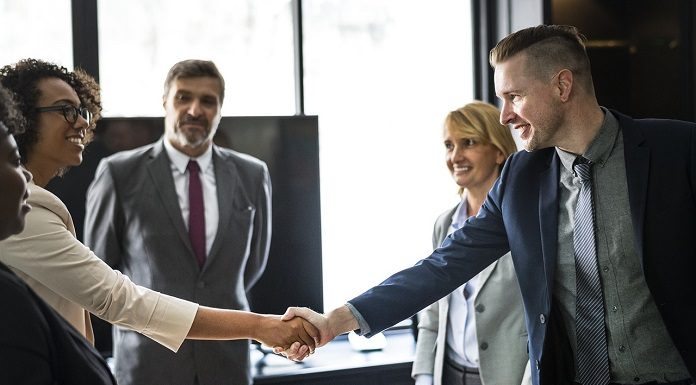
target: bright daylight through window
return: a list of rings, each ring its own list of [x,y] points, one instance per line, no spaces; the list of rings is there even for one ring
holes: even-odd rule
[[[457,189],[446,170],[442,134],[443,122],[447,113],[470,101],[473,95],[470,3],[462,0],[406,1],[374,0],[304,0],[304,11],[306,111],[319,116],[322,214],[322,233],[325,310],[337,306],[400,269],[411,265],[431,252],[431,232],[437,215],[458,202]]]
[[[411,265],[431,252],[431,233],[435,217],[458,201],[457,189],[446,170],[441,128],[446,114],[472,100],[473,86],[470,1],[463,0],[402,1],[396,0],[303,0],[305,113],[319,116],[324,308],[334,308],[400,269]],[[214,60],[227,80],[227,90],[222,115],[291,115],[295,113],[294,64],[291,0],[209,0],[204,7],[191,7],[186,0],[116,1],[98,0],[99,64],[104,116],[162,116],[162,83],[171,64],[191,57]],[[23,37],[0,36],[0,62],[7,63],[32,55],[72,67],[70,2],[66,0],[40,2],[51,11],[32,13],[33,1],[0,2],[0,20],[7,34],[21,29]],[[51,25],[50,33],[38,27]],[[16,19],[35,26],[18,25]],[[26,47],[17,47],[16,41],[23,41]]]
[[[206,0],[205,6],[192,6],[189,0],[133,0],[103,1],[98,2],[100,73],[105,116],[162,116],[163,112],[161,100],[164,78],[172,64],[185,59],[196,58],[214,61],[225,78],[227,91],[222,111],[222,115],[290,115],[294,113],[293,47],[291,2],[287,0],[248,1],[244,0]]]
[[[34,1],[0,0],[0,25],[2,29],[0,36],[0,65],[15,63],[21,59],[32,58],[45,60],[59,64],[68,68],[72,68],[73,62],[71,14],[71,0]]]

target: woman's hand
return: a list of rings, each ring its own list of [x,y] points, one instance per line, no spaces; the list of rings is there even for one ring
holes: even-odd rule
[[[320,335],[318,329],[309,322],[302,318],[298,317],[285,321],[281,320],[281,316],[273,315],[263,315],[257,332],[256,340],[267,346],[272,347],[276,350],[280,350],[284,351],[292,349],[295,353],[290,359],[298,360],[306,358],[308,355],[313,353],[319,342]]]

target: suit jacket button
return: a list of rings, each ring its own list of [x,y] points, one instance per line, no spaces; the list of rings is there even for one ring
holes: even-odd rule
[[[480,348],[482,350],[486,350],[488,348],[488,344],[486,342],[482,342],[484,343],[481,343]]]
[[[539,371],[539,362],[540,361],[536,360],[535,361],[536,370]]]
[[[480,305],[477,305],[475,309],[476,311],[476,312],[480,313],[484,312],[485,308],[486,307],[482,304],[478,304]]]
[[[539,319],[541,324],[544,324],[546,320],[545,317],[545,315],[544,314],[540,314]]]

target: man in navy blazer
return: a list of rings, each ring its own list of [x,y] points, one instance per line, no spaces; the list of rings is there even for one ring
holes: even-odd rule
[[[510,249],[524,300],[533,382],[537,384],[576,384],[576,343],[587,336],[575,334],[575,268],[572,244],[574,212],[579,186],[572,167],[576,157],[582,156],[593,163],[596,251],[604,305],[610,384],[692,384],[696,374],[696,289],[692,278],[696,268],[696,124],[669,120],[637,120],[597,105],[583,36],[572,26],[539,26],[522,30],[507,36],[491,52],[490,61],[495,70],[495,90],[502,103],[501,121],[520,131],[525,150],[510,157],[477,217],[469,219],[463,227],[448,237],[432,255],[323,316],[304,308],[290,308],[284,317],[303,316],[320,328],[323,344],[344,331],[357,329],[368,337],[411,315],[461,285]],[[295,358],[292,349],[284,353]]]

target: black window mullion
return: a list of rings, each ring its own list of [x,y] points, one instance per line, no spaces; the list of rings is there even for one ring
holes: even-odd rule
[[[97,0],[71,0],[73,56],[74,67],[83,69],[98,81],[99,79],[98,29],[97,12]]]

